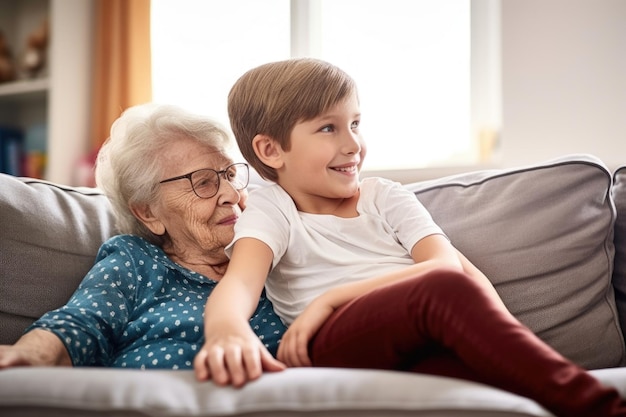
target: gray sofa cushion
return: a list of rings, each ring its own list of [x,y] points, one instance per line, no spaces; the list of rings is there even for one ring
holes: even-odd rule
[[[615,170],[613,177],[614,183],[612,191],[613,197],[617,212],[617,216],[614,231],[614,238],[616,258],[614,263],[613,282],[616,300],[622,330],[626,335],[626,165]]]
[[[0,175],[0,344],[14,343],[27,326],[44,313],[65,303],[91,267],[100,244],[114,232],[114,224],[107,198],[95,189],[66,187],[39,180],[13,177],[5,174]]]
[[[0,390],[0,413],[3,417],[24,416],[68,417],[91,416],[122,417],[138,416],[173,417],[193,416],[214,417],[236,416],[255,417],[419,417],[449,417],[470,416],[493,417],[550,417],[548,413],[534,401],[491,387],[459,380],[425,375],[375,370],[313,368],[291,368],[282,372],[265,374],[262,378],[239,389],[218,387],[211,383],[196,381],[192,371],[164,371],[156,370],[140,371],[113,369],[79,368],[70,370],[62,368],[15,368],[0,372],[0,388],[6,383],[6,389]]]
[[[187,416],[206,417],[244,416],[249,417],[541,417],[553,416],[533,401],[489,386],[455,379],[425,375],[376,370],[313,368],[291,368],[282,372],[265,374],[262,378],[239,389],[219,387],[207,382],[196,382],[192,371],[131,370],[92,368],[14,368],[0,372],[0,413],[4,417],[105,417],[183,417]],[[626,371],[618,368],[590,371],[604,383],[615,387],[626,396]]]
[[[611,280],[614,253],[613,236],[615,210],[610,197],[611,174],[600,161],[590,156],[569,156],[542,164],[514,169],[475,172],[409,185],[457,247],[488,276],[512,313],[548,343],[567,357],[587,368],[600,368],[625,365],[624,340],[619,326]]]

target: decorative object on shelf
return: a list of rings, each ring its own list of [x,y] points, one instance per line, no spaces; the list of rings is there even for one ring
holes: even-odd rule
[[[29,35],[21,63],[21,68],[28,78],[34,78],[38,76],[45,67],[46,61],[46,54],[49,41],[49,32],[48,21],[46,18],[37,29]]]
[[[76,185],[83,186],[92,187],[96,187],[95,178],[95,174],[94,170],[97,158],[99,147],[86,155],[81,158],[78,163],[75,172],[75,176],[74,180]]]
[[[15,65],[11,51],[4,33],[0,29],[0,83],[3,82],[13,81],[16,77]]]

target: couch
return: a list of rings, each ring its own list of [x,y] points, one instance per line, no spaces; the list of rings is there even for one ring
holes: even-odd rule
[[[568,155],[557,159],[522,167],[474,171],[406,185],[422,201],[456,246],[486,273],[510,310],[547,343],[626,395],[626,350],[624,338],[626,321],[626,168],[611,170],[592,155]],[[267,375],[239,390],[195,381],[192,371],[132,370],[93,368],[16,368],[0,371],[0,415],[5,416],[360,416],[485,416],[551,416],[534,401],[490,387],[457,379],[379,370],[300,368]],[[65,186],[40,180],[0,175],[0,344],[12,344],[35,318],[65,302],[91,265],[100,243],[115,233],[108,201],[97,189]]]

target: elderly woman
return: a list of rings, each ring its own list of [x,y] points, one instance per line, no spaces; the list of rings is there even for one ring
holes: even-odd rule
[[[45,314],[13,345],[0,347],[0,368],[23,365],[57,365],[184,369],[192,367],[194,356],[203,343],[203,313],[206,300],[225,272],[228,261],[223,248],[233,239],[233,227],[239,216],[246,196],[245,189],[248,184],[248,165],[234,162],[226,153],[230,143],[228,132],[211,120],[168,105],[145,104],[127,109],[112,127],[110,137],[99,152],[96,169],[96,182],[111,201],[121,235],[111,238],[101,246],[94,265],[66,305]],[[285,329],[266,297],[261,297],[256,311],[249,324],[273,355]]]

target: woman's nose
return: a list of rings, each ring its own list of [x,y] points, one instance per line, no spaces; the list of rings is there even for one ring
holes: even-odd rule
[[[235,205],[239,203],[241,197],[240,193],[231,182],[227,180],[221,179],[219,184],[218,197],[218,204],[227,205]]]

